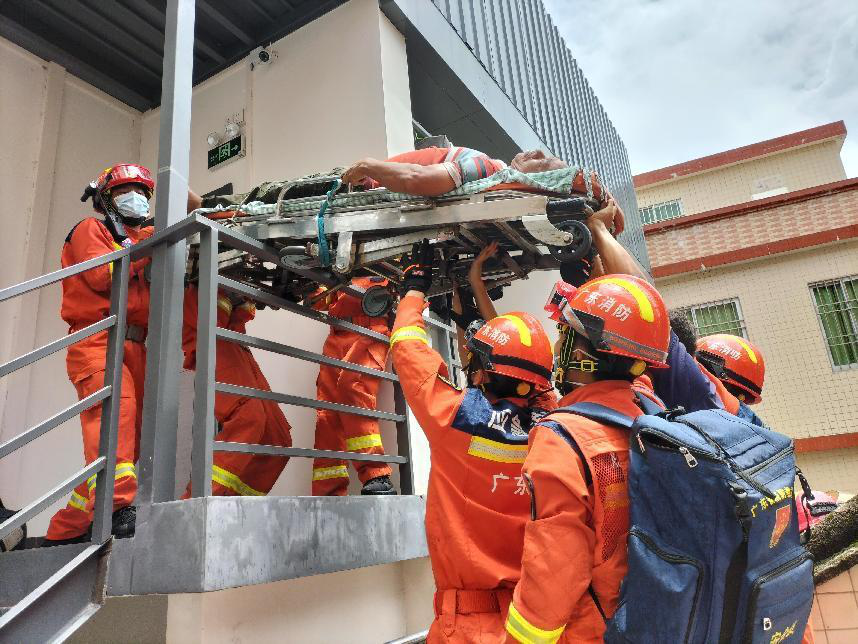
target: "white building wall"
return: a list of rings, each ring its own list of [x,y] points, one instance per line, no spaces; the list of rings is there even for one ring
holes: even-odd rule
[[[3,139],[9,142],[0,153],[0,224],[5,232],[0,238],[0,286],[4,287],[60,268],[61,244],[73,225],[92,211],[78,200],[85,185],[116,160],[138,160],[141,114],[64,72],[59,66],[43,61],[0,38],[0,125]],[[3,460],[0,470],[0,496],[9,507],[18,507],[37,498],[83,464],[79,422],[75,418]],[[0,441],[7,440],[76,401],[75,391],[66,377],[64,350],[0,381]],[[0,362],[66,335],[67,327],[59,317],[61,286],[57,284],[0,305]],[[48,511],[29,524],[33,534],[42,534],[52,513]],[[62,507],[64,500],[51,509]]]
[[[244,60],[194,89],[189,181],[199,194],[232,182],[240,192],[263,180],[285,178],[348,164],[364,156],[381,158],[410,149],[413,143],[405,40],[379,10],[376,0],[353,0],[274,44],[275,62],[252,70]],[[0,287],[59,268],[60,248],[71,226],[91,213],[78,199],[85,184],[107,166],[118,161],[136,161],[157,168],[158,110],[141,114],[0,39],[0,86],[16,88],[0,98],[0,120],[5,140],[16,142],[0,151],[2,200],[0,220],[8,234],[0,236]],[[408,562],[201,595],[170,597],[166,630],[170,641],[224,641],[379,642],[427,627],[431,617],[432,580],[427,558]],[[28,502],[82,465],[79,423],[76,418],[27,447],[0,467],[0,496],[13,508]],[[13,396],[1,389],[2,441],[76,400],[66,376],[64,351],[31,368]],[[0,361],[66,334],[67,329],[59,317],[60,285],[32,298],[34,308],[23,317],[20,308],[1,318],[14,323],[0,326]],[[319,351],[328,328],[283,312],[262,311],[248,332]],[[256,354],[274,390],[314,397],[317,366],[279,356]],[[222,132],[227,117],[244,112],[248,156],[210,172],[206,167],[207,132]],[[309,494],[312,462],[294,458],[273,490],[274,494]],[[312,446],[315,420],[313,410],[284,406],[297,446]],[[190,374],[185,374],[177,489],[185,485],[190,427]],[[424,473],[416,486],[424,491],[429,452],[418,447],[416,471]],[[64,503],[59,503],[30,524],[31,534],[42,534],[52,513]],[[389,451],[396,452],[394,427],[383,423],[383,440]],[[392,409],[391,389],[383,386],[379,407]],[[49,194],[48,207],[36,207],[39,194]],[[40,141],[46,136],[57,140],[45,150]]]

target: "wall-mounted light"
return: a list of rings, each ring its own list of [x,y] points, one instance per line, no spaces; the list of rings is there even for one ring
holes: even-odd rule
[[[224,132],[227,139],[232,139],[239,135],[241,129],[239,124],[230,121],[225,124]]]
[[[215,132],[210,132],[207,136],[207,142],[209,147],[213,147],[217,145],[221,142],[221,137],[219,133]]]

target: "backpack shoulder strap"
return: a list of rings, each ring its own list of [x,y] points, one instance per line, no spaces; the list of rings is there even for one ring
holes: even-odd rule
[[[654,400],[648,396],[640,392],[635,392],[636,402],[646,415],[656,415],[665,411],[665,407],[661,406]]]
[[[601,404],[589,402],[582,402],[553,410],[548,416],[558,413],[572,413],[599,422],[630,429],[634,422],[633,418]]]

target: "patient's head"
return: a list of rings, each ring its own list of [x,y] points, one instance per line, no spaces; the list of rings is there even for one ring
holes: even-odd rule
[[[532,173],[558,169],[567,167],[567,163],[563,160],[537,149],[538,150],[523,151],[516,155],[510,163],[510,167],[524,173]]]

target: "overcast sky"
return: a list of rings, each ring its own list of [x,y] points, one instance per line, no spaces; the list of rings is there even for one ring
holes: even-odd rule
[[[842,154],[848,177],[858,176],[858,0],[543,0],[627,147],[635,174],[842,119],[849,130]]]

